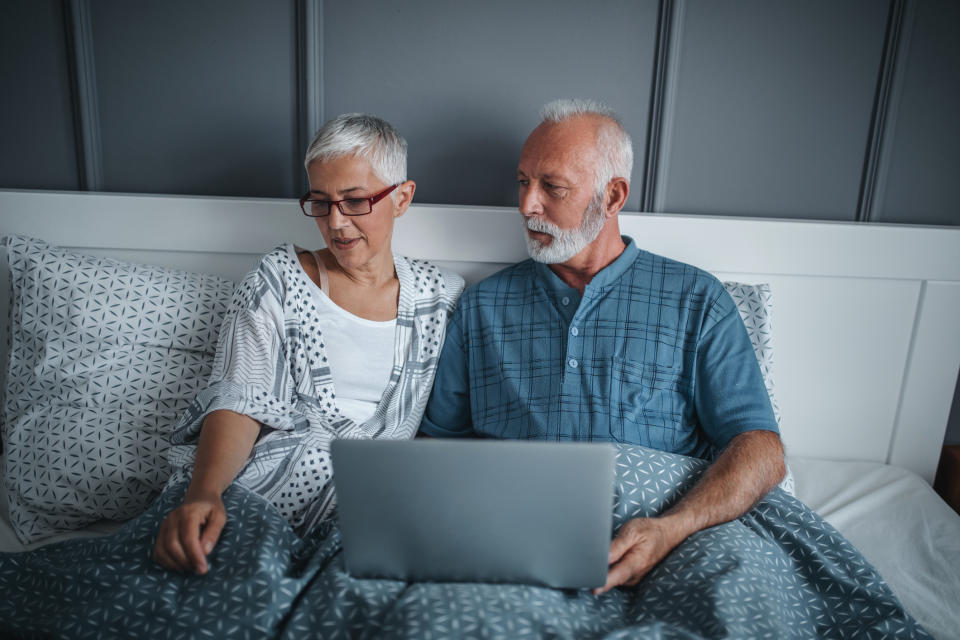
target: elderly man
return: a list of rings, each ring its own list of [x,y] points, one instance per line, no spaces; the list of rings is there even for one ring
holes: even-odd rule
[[[592,101],[559,100],[543,107],[542,121],[525,142],[518,167],[519,204],[531,259],[502,270],[466,291],[449,325],[435,384],[420,430],[427,435],[628,443],[714,460],[699,482],[673,507],[657,518],[635,519],[623,526],[611,544],[608,579],[598,594],[618,585],[633,585],[693,532],[739,517],[783,478],[783,452],[774,415],[747,333],[733,301],[716,278],[694,267],[646,252],[619,232],[618,213],[627,201],[632,164],[631,140],[614,113]]]

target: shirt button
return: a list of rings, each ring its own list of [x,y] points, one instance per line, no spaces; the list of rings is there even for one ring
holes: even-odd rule
[[[575,369],[577,368],[579,363],[576,359],[572,358],[568,360],[568,363],[571,368]]]
[[[571,327],[570,331],[571,335],[576,336],[578,336],[579,332],[578,328],[576,327]]]
[[[567,306],[565,305],[569,305],[570,301],[570,298],[565,296],[561,300],[562,305]]]

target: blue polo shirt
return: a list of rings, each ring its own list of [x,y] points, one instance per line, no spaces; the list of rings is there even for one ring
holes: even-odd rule
[[[749,430],[778,430],[754,351],[733,300],[715,277],[700,269],[638,249],[632,239],[623,237],[627,249],[592,279],[582,296],[543,264],[528,260],[504,269],[465,291],[450,321],[433,389],[420,429],[429,436],[463,436],[547,440],[604,441],[636,444],[691,456],[710,457],[736,435]]]

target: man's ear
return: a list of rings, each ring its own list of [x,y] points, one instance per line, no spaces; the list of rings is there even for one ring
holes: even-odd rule
[[[622,177],[614,177],[608,184],[606,189],[604,206],[605,212],[605,217],[610,218],[616,216],[625,205],[630,190],[628,181]]]
[[[415,181],[407,180],[399,185],[395,191],[397,195],[394,210],[394,218],[399,217],[403,215],[409,207],[412,202],[416,187]]]

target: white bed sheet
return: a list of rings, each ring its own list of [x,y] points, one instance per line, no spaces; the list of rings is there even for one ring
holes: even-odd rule
[[[875,566],[907,610],[936,638],[943,640],[960,639],[960,517],[916,474],[897,467],[869,462],[841,462],[807,458],[790,458],[790,465],[795,475],[797,496],[843,534]]]
[[[795,477],[797,496],[839,530],[876,567],[909,612],[936,638],[943,640],[960,640],[960,517],[916,474],[896,467],[870,462],[841,462],[810,458],[791,458],[789,462]],[[121,523],[102,521],[79,531],[58,535],[41,543],[25,546],[19,542],[9,523],[5,487],[0,479],[0,551],[23,551],[66,539],[103,535],[117,529]]]

